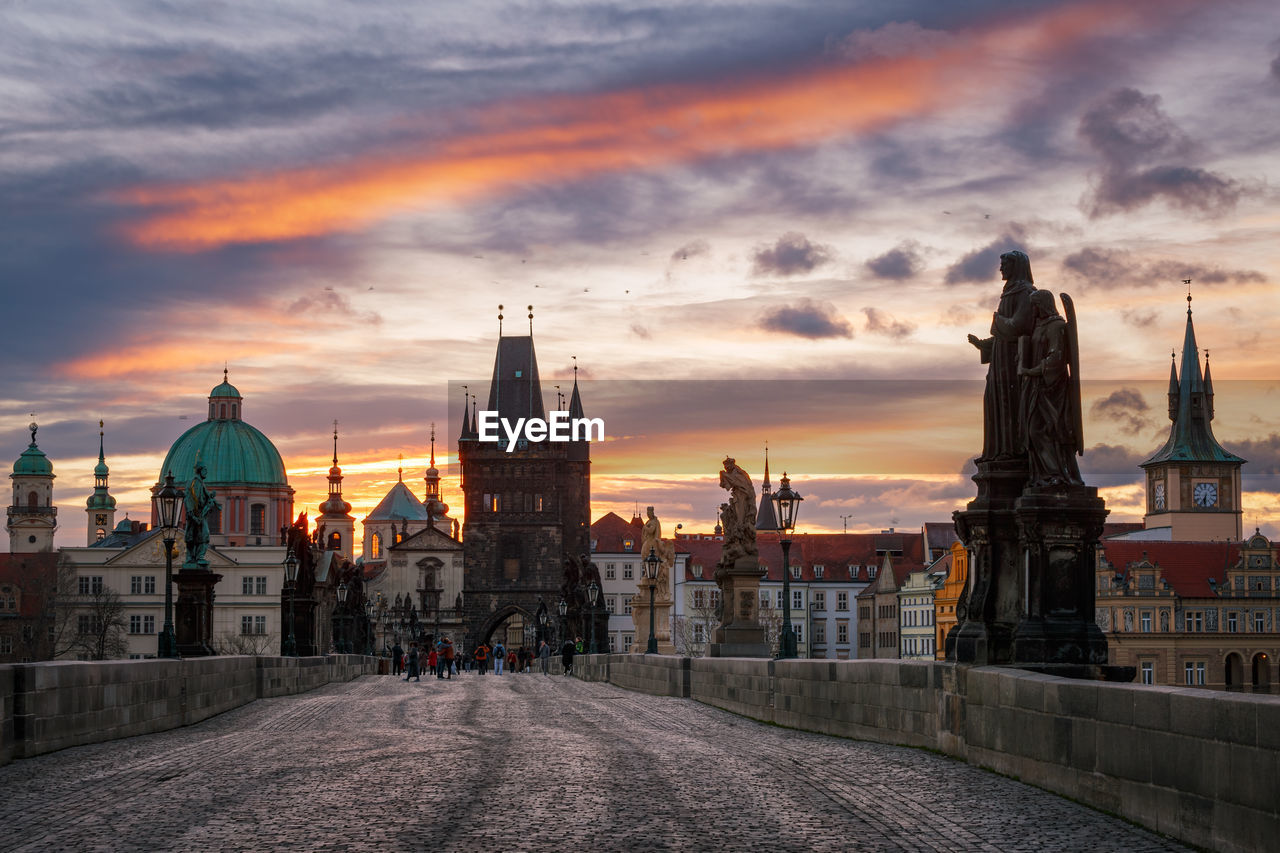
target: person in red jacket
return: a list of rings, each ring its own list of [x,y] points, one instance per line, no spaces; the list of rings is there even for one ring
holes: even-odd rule
[[[443,641],[444,645],[444,667],[446,674],[446,678],[451,678],[452,669],[455,656],[455,650],[452,641],[446,636]]]
[[[482,675],[486,674],[486,670],[488,662],[489,649],[482,641],[476,648],[474,652],[474,658],[476,662],[479,674]]]

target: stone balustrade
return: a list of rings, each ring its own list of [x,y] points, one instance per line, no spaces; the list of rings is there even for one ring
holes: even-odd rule
[[[574,675],[652,694],[685,697],[766,722],[825,734],[932,749],[1078,800],[1197,846],[1224,851],[1267,850],[1280,834],[1280,697],[1161,686],[1079,681],[1002,667],[970,667],[941,662],[882,660],[784,660],[705,658],[691,659],[647,655],[594,655],[581,658]]]
[[[378,670],[378,659],[356,654],[309,658],[226,656],[180,660],[126,660],[95,662],[48,662],[0,666],[0,764],[73,746],[151,733],[192,724],[257,699],[306,692],[333,681],[346,681]]]

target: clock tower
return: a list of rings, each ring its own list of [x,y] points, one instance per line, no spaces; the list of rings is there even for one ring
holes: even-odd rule
[[[1207,353],[1202,373],[1192,320],[1189,294],[1180,376],[1176,362],[1172,363],[1168,395],[1168,413],[1172,424],[1168,440],[1160,450],[1141,465],[1146,475],[1147,511],[1143,522],[1148,530],[1168,528],[1168,539],[1175,541],[1242,541],[1241,468],[1245,460],[1222,448],[1213,435],[1211,424],[1214,416],[1212,383]]]
[[[85,501],[88,518],[87,544],[91,546],[104,538],[114,530],[117,501],[109,492],[108,485],[109,469],[105,461],[104,450],[104,424],[100,419],[100,449],[98,462],[94,469],[94,493]]]

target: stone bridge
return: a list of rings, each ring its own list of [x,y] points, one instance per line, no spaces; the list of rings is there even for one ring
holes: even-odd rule
[[[1179,843],[1042,789],[1056,789],[1197,845],[1227,850],[1265,849],[1276,827],[1280,703],[1274,698],[1075,682],[1014,671],[909,662],[713,660],[599,654],[580,661],[576,678],[523,674],[409,682],[374,674],[374,661],[356,656],[305,659],[233,658],[0,667],[5,715],[0,757],[21,758],[0,769],[0,849],[337,849],[900,850],[1181,850]]]

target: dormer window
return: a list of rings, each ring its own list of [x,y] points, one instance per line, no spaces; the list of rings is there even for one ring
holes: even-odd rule
[[[703,576],[703,566],[700,564],[694,564],[692,568],[694,578],[701,579]]]
[[[623,547],[624,551],[630,552],[634,550],[635,545],[635,541],[632,539],[623,539]]]
[[[815,579],[822,579],[824,576],[825,569],[824,565],[818,564],[813,565],[813,570]]]
[[[878,567],[874,565],[868,565],[868,575],[870,579],[875,579],[877,575]]]
[[[515,373],[515,378],[522,378],[523,373],[522,370],[516,370]]]

